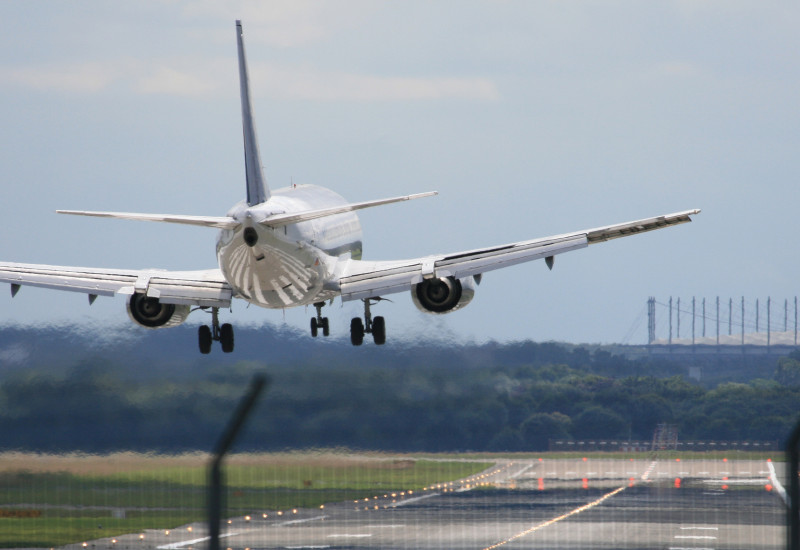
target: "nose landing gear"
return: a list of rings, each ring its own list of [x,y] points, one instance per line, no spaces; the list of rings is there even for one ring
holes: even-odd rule
[[[198,340],[200,352],[204,354],[210,353],[211,347],[213,341],[220,341],[223,353],[229,353],[233,351],[234,347],[234,334],[232,325],[228,323],[220,325],[218,315],[219,308],[212,306],[212,326],[201,325],[198,330]]]
[[[363,323],[361,318],[353,318],[350,325],[351,339],[351,343],[355,346],[359,346],[363,344],[364,334],[372,334],[375,345],[384,345],[386,340],[385,321],[382,316],[378,316],[373,319],[371,313],[371,301],[377,302],[382,300],[380,297],[363,299],[365,312]]]

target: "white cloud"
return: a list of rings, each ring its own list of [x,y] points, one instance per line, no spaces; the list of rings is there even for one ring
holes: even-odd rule
[[[0,68],[0,83],[40,91],[52,91],[87,94],[101,93],[113,86],[142,94],[157,94],[182,97],[217,97],[235,93],[237,85],[235,58],[219,58],[215,59],[182,57],[168,60],[128,60],[120,62],[88,63],[63,67]],[[255,97],[265,96],[273,99],[323,101],[392,101],[461,99],[486,101],[499,99],[500,94],[494,82],[486,78],[470,77],[413,77],[381,76],[319,70],[312,67],[286,67],[275,64],[255,64],[251,69],[252,90]]]
[[[689,62],[676,60],[660,63],[653,68],[652,73],[657,76],[670,77],[689,77],[696,76],[702,73],[701,69],[696,64]]]
[[[162,65],[158,67],[150,74],[138,79],[136,86],[137,92],[148,94],[160,94],[176,96],[203,96],[215,94],[220,87],[206,76],[199,75]]]
[[[115,79],[115,71],[113,67],[103,63],[86,63],[64,66],[27,67],[23,68],[9,67],[0,68],[0,85],[8,85],[40,91],[54,90],[63,92],[84,93],[95,93],[106,88]]]
[[[285,68],[274,65],[269,66],[259,65],[252,73],[254,81],[254,95],[265,94],[273,98],[334,101],[377,101],[462,99],[479,100],[497,100],[500,96],[498,89],[491,80],[483,78],[459,77],[400,77],[318,71],[314,69]]]

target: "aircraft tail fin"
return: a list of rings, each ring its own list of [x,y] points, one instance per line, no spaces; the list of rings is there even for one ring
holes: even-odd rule
[[[249,88],[249,80],[242,35],[242,26],[241,21],[237,20],[236,25],[239,71],[245,160],[247,193],[247,204],[252,206],[262,203],[269,199],[270,195],[263,173],[257,139]]]

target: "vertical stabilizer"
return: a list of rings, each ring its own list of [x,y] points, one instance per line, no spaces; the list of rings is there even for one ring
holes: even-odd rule
[[[265,202],[270,196],[263,174],[254,121],[249,89],[249,82],[243,42],[241,21],[237,19],[236,23],[241,99],[247,190],[247,203],[251,206]]]

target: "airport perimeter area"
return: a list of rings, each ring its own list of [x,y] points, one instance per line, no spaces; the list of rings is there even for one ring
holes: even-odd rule
[[[785,463],[755,453],[709,454],[665,453],[658,455],[605,454],[479,455],[386,455],[327,453],[293,453],[261,455],[233,455],[227,468],[227,507],[221,545],[228,548],[437,548],[475,549],[548,547],[571,548],[785,548],[786,509],[783,485]],[[43,547],[88,548],[187,549],[208,547],[208,532],[205,517],[205,466],[209,457],[201,454],[167,457],[132,454],[60,457],[6,454],[1,472],[7,489],[15,477],[19,483],[2,498],[2,546],[21,547],[11,535],[37,531],[41,546],[50,532],[51,542]],[[54,541],[58,529],[80,539]]]

